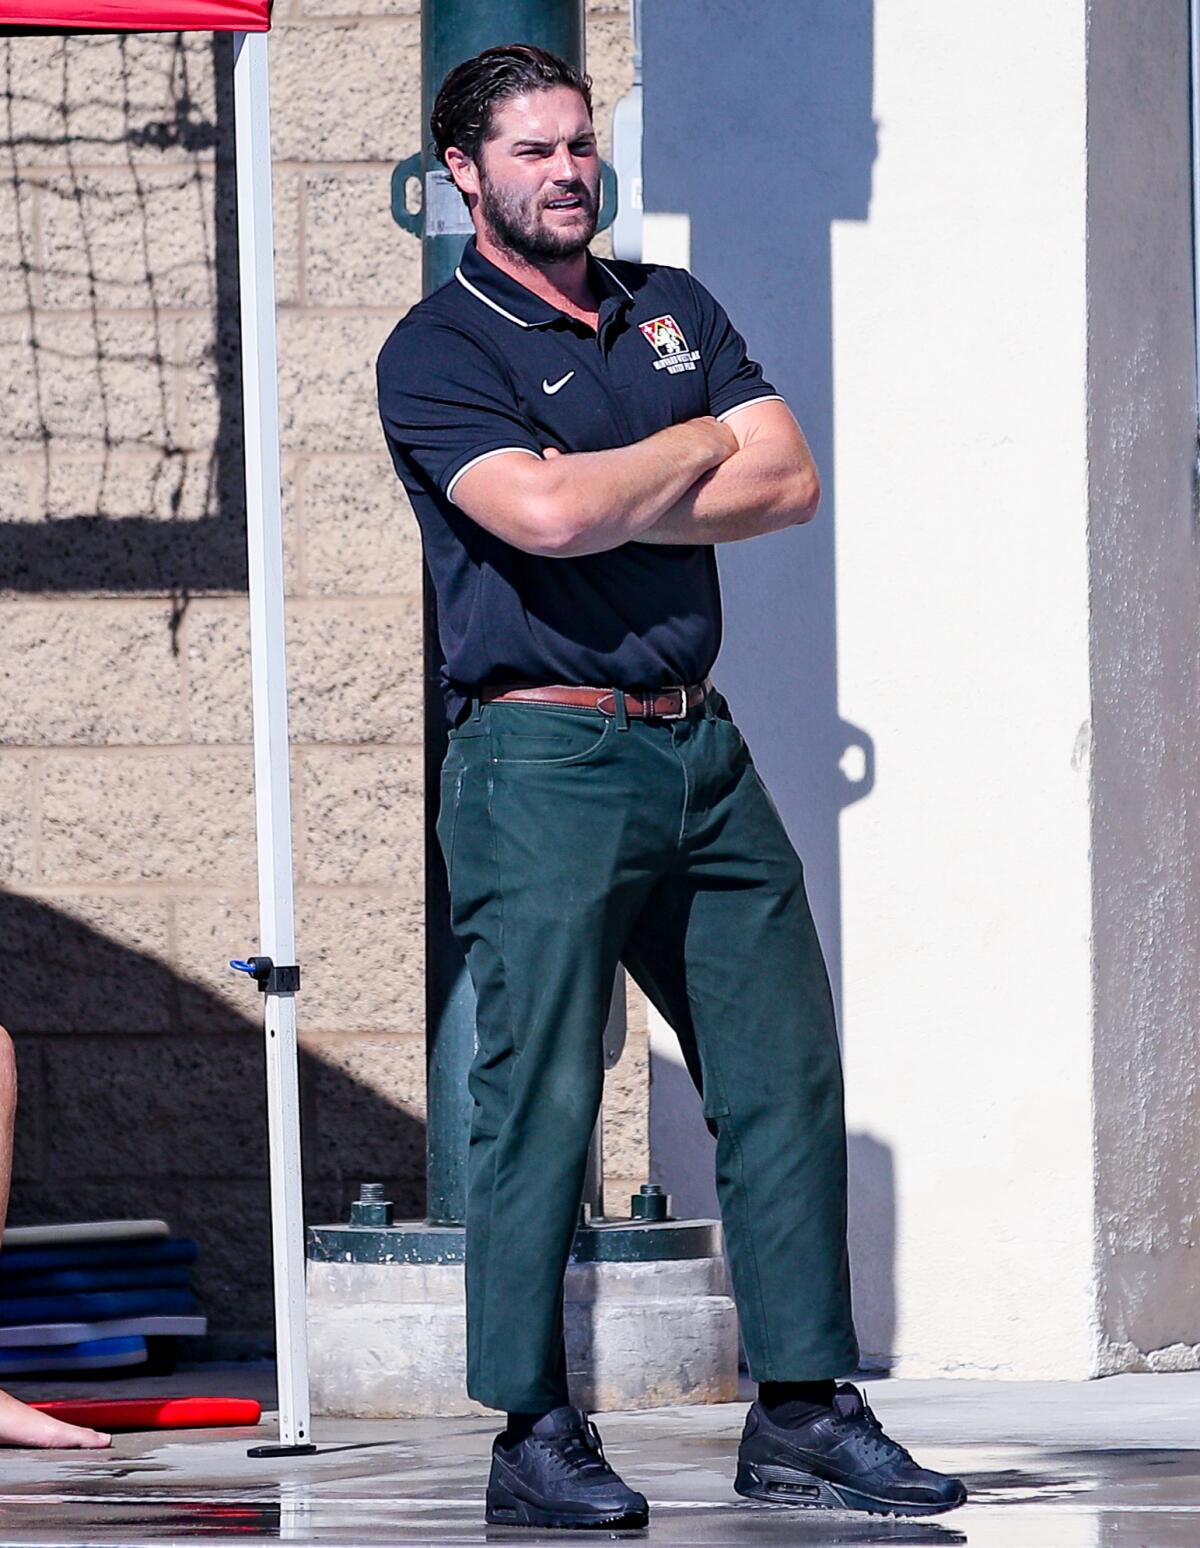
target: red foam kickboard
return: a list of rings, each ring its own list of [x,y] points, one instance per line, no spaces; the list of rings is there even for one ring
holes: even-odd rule
[[[168,1399],[68,1400],[35,1403],[30,1406],[68,1423],[82,1425],[107,1432],[257,1425],[261,1416],[261,1403],[246,1399],[210,1397],[191,1397]]]

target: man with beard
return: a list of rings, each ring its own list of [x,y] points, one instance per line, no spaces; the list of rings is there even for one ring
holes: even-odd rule
[[[466,203],[475,230],[453,279],[410,311],[382,348],[378,370],[381,415],[395,466],[412,500],[436,594],[449,731],[437,832],[448,871],[452,918],[478,997],[467,1208],[468,1392],[508,1416],[494,1446],[486,1507],[489,1522],[558,1527],[645,1526],[649,1507],[605,1462],[594,1425],[570,1403],[563,1338],[563,1284],[603,1082],[602,1038],[616,965],[622,961],[676,1032],[717,1144],[717,1185],[741,1328],[758,1394],[741,1437],[735,1487],[747,1497],[819,1508],[926,1514],[961,1504],[962,1483],[918,1467],[841,1376],[857,1366],[846,1253],[845,1144],[840,1058],[829,987],[795,852],[724,699],[708,678],[721,638],[715,545],[809,521],[818,506],[818,477],[802,432],[714,298],[685,271],[592,258],[600,176],[588,79],[551,53],[515,44],[485,51],[448,74],[430,117],[434,144]]]

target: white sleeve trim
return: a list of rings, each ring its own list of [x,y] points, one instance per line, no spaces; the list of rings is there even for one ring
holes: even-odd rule
[[[518,446],[500,447],[483,453],[473,458],[457,471],[446,488],[445,493],[447,499],[454,503],[454,490],[462,476],[476,466],[492,457],[511,452],[519,452],[536,457],[540,456],[530,448]]]
[[[745,408],[770,401],[785,401],[782,395],[776,393],[763,395],[736,405],[716,417],[719,421],[723,421]]]

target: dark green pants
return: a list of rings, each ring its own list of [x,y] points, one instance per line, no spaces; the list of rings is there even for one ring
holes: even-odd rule
[[[827,975],[806,899],[800,862],[722,696],[714,691],[682,721],[646,721],[587,709],[473,702],[471,714],[453,730],[443,768],[438,836],[448,869],[453,923],[477,993],[478,1049],[468,1078],[474,1102],[468,1169],[467,1238],[468,1391],[478,1401],[501,1410],[533,1411],[568,1401],[563,1334],[563,1283],[603,1081],[602,1033],[619,960],[674,1029],[717,1142],[716,1179],[731,1275],[751,1373],[758,1381],[812,1379],[847,1374],[857,1363],[846,1254],[846,1166],[841,1065]]]

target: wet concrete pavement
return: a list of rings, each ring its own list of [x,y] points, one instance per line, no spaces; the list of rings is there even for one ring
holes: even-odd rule
[[[972,1495],[968,1505],[941,1518],[897,1520],[767,1507],[739,1500],[729,1485],[745,1404],[598,1416],[607,1455],[627,1480],[651,1499],[650,1532],[630,1536],[657,1545],[970,1544],[980,1548],[1150,1548],[1200,1545],[1200,1373],[1118,1377],[1088,1384],[866,1380],[869,1399],[888,1429],[925,1464],[962,1475]],[[110,1452],[53,1454],[8,1450],[0,1461],[0,1544],[141,1545],[220,1537],[333,1544],[462,1544],[489,1541],[579,1542],[578,1534],[485,1529],[481,1505],[494,1423],[487,1419],[315,1422],[318,1455],[300,1459],[249,1459],[246,1446],[275,1439],[269,1416],[257,1430],[121,1435]],[[270,1369],[243,1366],[197,1367],[168,1378],[13,1387],[22,1396],[131,1396],[214,1392],[272,1400]]]

